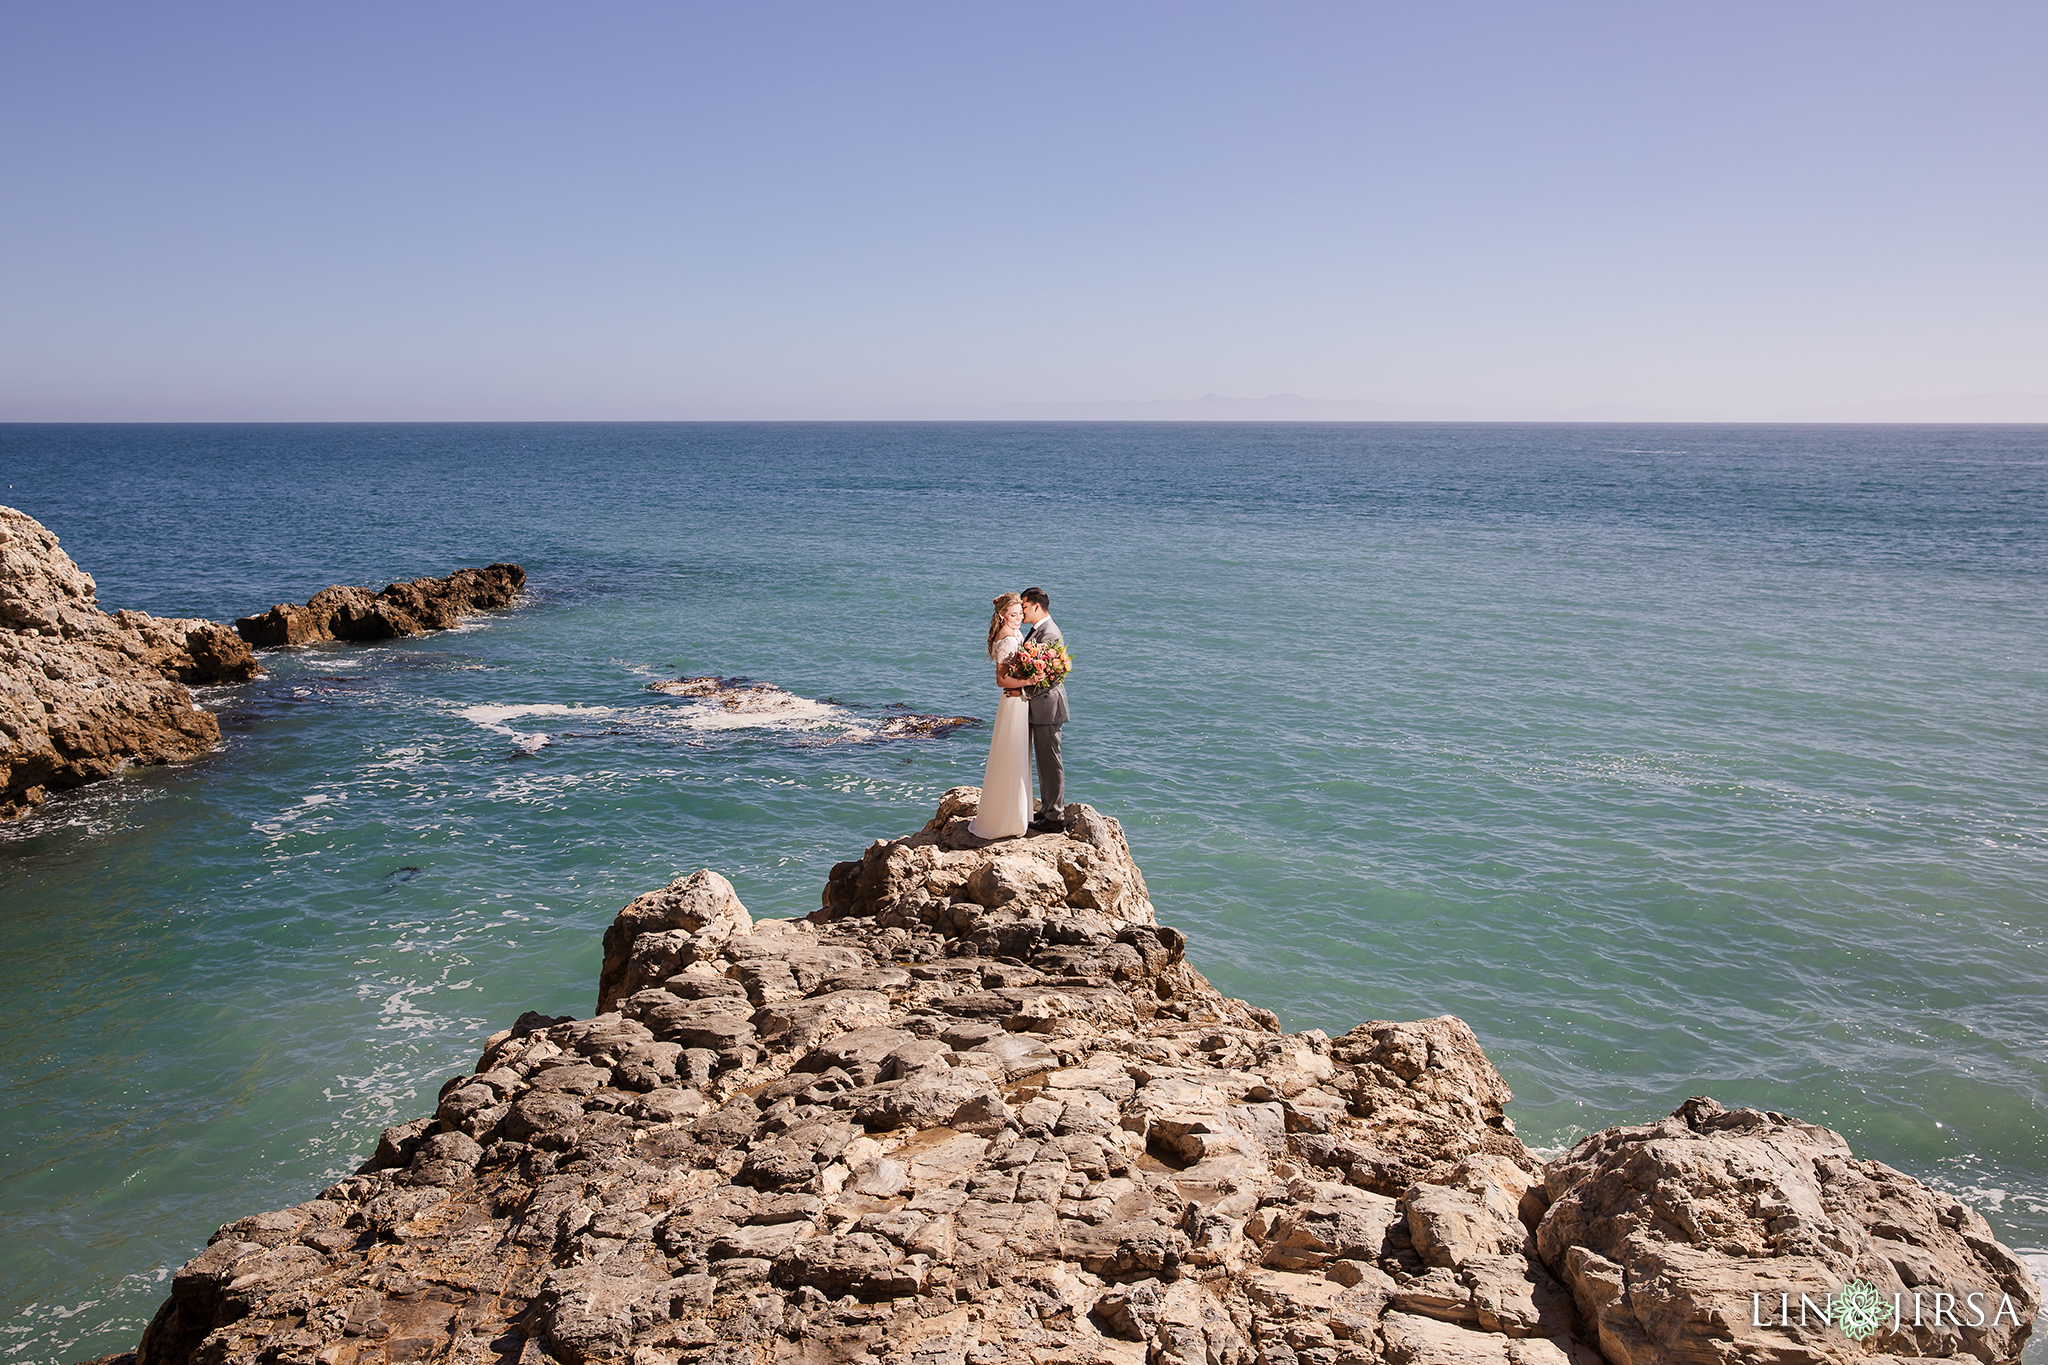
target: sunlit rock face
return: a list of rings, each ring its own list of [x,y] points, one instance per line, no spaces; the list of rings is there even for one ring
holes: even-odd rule
[[[216,720],[195,705],[186,685],[240,681],[260,672],[247,646],[226,628],[204,620],[162,619],[127,610],[110,617],[96,602],[96,583],[63,552],[56,536],[24,512],[0,506],[0,819],[20,817],[54,792],[105,779],[131,764],[156,764],[190,759],[210,751],[221,739]]]
[[[834,867],[819,911],[804,920],[753,920],[726,878],[704,869],[632,901],[608,930],[595,1018],[526,1017],[489,1039],[473,1073],[449,1078],[434,1114],[387,1130],[361,1171],[298,1207],[232,1222],[178,1276],[139,1349],[141,1365],[432,1360],[568,1365],[866,1361],[958,1365],[1014,1361],[1190,1365],[1626,1365],[1650,1360],[1811,1361],[1960,1352],[1983,1361],[2015,1357],[2027,1329],[1893,1338],[1738,1328],[1721,1298],[1783,1273],[1979,1278],[2013,1287],[2021,1323],[2032,1324],[2032,1292],[1976,1215],[1875,1163],[1860,1162],[1828,1131],[1696,1099],[1660,1124],[1597,1134],[1546,1168],[1522,1146],[1503,1110],[1510,1092],[1459,1019],[1364,1023],[1342,1036],[1283,1032],[1272,1013],[1220,995],[1185,958],[1185,936],[1161,923],[1117,821],[1074,804],[1060,833],[989,842],[966,832],[980,793],[955,788],[923,829]]]

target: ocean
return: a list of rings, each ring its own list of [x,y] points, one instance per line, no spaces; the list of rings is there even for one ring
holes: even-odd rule
[[[994,715],[983,642],[995,593],[1043,585],[1077,661],[1066,740],[1069,794],[1121,820],[1160,910],[1213,982],[1304,1029],[1453,1013],[1470,1022],[1517,1096],[1509,1111],[1529,1145],[1547,1153],[1605,1125],[1651,1121],[1694,1094],[1796,1114],[1971,1204],[2048,1279],[2048,428],[1212,424],[0,425],[0,500],[44,521],[116,608],[230,619],[340,583],[373,584],[510,559],[530,574],[523,604],[429,639],[273,652],[257,682],[202,691],[225,736],[215,755],[71,793],[0,833],[2,1151],[0,1361],[62,1364],[132,1347],[174,1273],[225,1220],[307,1199],[363,1158],[380,1128],[430,1110],[439,1084],[521,1011],[591,1012],[603,929],[629,898],[702,866],[725,873],[756,917],[808,913],[832,863],[921,826],[946,787],[980,781],[987,727],[892,741],[881,727],[900,714]],[[648,690],[653,681],[703,673],[770,681],[793,695],[779,710],[736,714]]]

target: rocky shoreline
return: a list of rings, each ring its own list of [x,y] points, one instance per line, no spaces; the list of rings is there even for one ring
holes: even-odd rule
[[[863,1361],[924,1365],[1117,1361],[1153,1365],[1645,1365],[1649,1362],[1998,1361],[2017,1359],[2040,1307],[2038,1289],[1977,1214],[1798,1119],[1694,1099],[1657,1123],[1596,1133],[1548,1164],[1526,1150],[1502,1108],[1512,1096],[1467,1027],[1453,1017],[1285,1035],[1272,1013],[1219,994],[1186,959],[1184,935],[1161,924],[1117,821],[1070,805],[1064,833],[987,843],[966,832],[980,793],[956,788],[922,829],[832,868],[819,911],[800,921],[753,920],[725,878],[704,869],[632,901],[606,931],[595,1018],[523,1017],[441,1088],[436,1114],[388,1129],[361,1170],[300,1206],[230,1222],[180,1271],[132,1359],[139,1365],[341,1365],[404,1361],[656,1365]]]
[[[126,610],[110,615],[98,606],[95,582],[64,553],[56,536],[24,512],[0,506],[0,821],[22,817],[56,792],[107,779],[127,766],[191,760],[209,752],[221,741],[217,720],[194,703],[188,687],[247,681],[263,672],[250,647],[295,644],[324,639],[379,640],[452,628],[464,614],[509,606],[526,580],[519,566],[505,563],[392,585],[374,595],[362,588],[330,587],[302,607],[285,604],[227,626],[202,619],[160,618]]]
[[[323,590],[304,604],[279,604],[262,613],[237,619],[233,627],[241,639],[257,647],[283,647],[333,640],[367,643],[453,629],[465,615],[512,606],[527,578],[518,564],[496,563],[482,569],[463,568],[444,578],[425,577],[389,585],[376,594],[362,587],[332,586]]]
[[[157,618],[129,610],[110,616],[96,604],[96,583],[62,551],[54,534],[19,510],[0,506],[0,820],[22,817],[54,792],[105,779],[131,764],[156,764],[191,759],[210,751],[221,740],[217,720],[194,704],[187,686],[245,680],[261,671],[247,645],[228,628],[205,620]]]

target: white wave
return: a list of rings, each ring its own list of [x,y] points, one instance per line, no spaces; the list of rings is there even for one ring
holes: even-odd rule
[[[482,727],[499,733],[516,734],[503,722],[538,715],[552,716],[556,715],[611,714],[613,708],[562,704],[523,704],[519,705],[480,705],[461,709],[458,714]]]
[[[650,689],[685,701],[682,706],[655,709],[663,724],[699,733],[763,730],[787,732],[833,731],[831,741],[871,738],[875,732],[873,726],[838,704],[803,697],[770,683],[732,681],[706,677],[655,683]]]
[[[2040,1291],[2044,1301],[2041,1317],[2048,1321],[2048,1249],[2038,1248],[2019,1248],[2014,1251],[2015,1257],[2025,1268]]]
[[[677,721],[690,730],[714,731],[754,728],[779,729],[814,729],[835,724],[847,728],[855,726],[843,708],[832,704],[800,697],[790,693],[777,691],[761,693],[728,694],[714,703],[691,706]]]
[[[322,821],[332,818],[322,809],[331,804],[346,801],[346,794],[311,793],[302,797],[298,803],[280,812],[267,821],[252,822],[251,828],[270,837],[274,841],[284,837],[287,827],[308,816]]]
[[[613,714],[613,707],[545,704],[517,705],[479,705],[461,709],[456,713],[485,729],[511,738],[517,751],[530,754],[547,745],[551,737],[545,732],[523,732],[512,728],[505,722],[531,716],[603,716]]]
[[[101,840],[123,830],[143,827],[132,817],[137,807],[164,798],[165,792],[138,787],[117,778],[86,787],[54,793],[47,802],[16,821],[0,824],[0,845],[24,842],[63,830],[80,830],[89,839]]]
[[[405,745],[386,750],[383,761],[365,764],[364,772],[374,772],[392,770],[404,772],[413,771],[428,759],[428,749],[422,745]]]

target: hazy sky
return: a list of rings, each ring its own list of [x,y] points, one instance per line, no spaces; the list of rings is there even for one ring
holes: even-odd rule
[[[106,4],[8,0],[0,56],[0,420],[854,417],[1009,410],[1009,405],[1276,394],[1512,410],[1628,404],[1654,415],[1737,419],[1941,395],[2048,394],[2048,6],[2030,3],[994,4]]]

